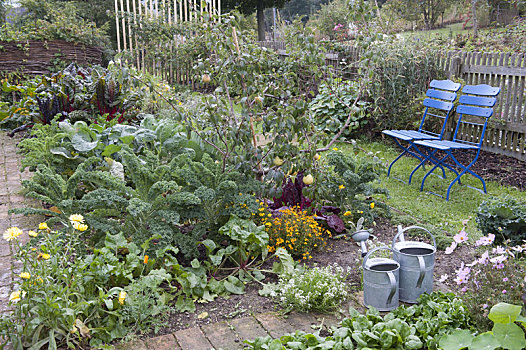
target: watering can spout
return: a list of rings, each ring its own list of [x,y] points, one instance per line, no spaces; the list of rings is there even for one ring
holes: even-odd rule
[[[367,247],[365,241],[369,238],[370,234],[369,231],[365,230],[361,230],[354,232],[351,236],[354,240],[360,244],[362,257],[365,257],[367,254]]]
[[[361,249],[362,253],[361,252],[362,258],[366,256],[368,252],[367,249],[365,242],[366,241],[361,241],[360,244]]]

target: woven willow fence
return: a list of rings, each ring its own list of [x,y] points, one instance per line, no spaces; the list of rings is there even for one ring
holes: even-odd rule
[[[22,42],[0,42],[0,76],[7,73],[20,73],[24,75],[38,75],[47,74],[57,69],[57,64],[62,64],[71,62],[75,62],[81,65],[98,64],[102,63],[102,53],[101,49],[59,40],[49,41],[43,41],[31,40]]]
[[[125,52],[131,63],[141,70],[161,76],[171,84],[191,84],[190,77],[191,65],[177,64],[175,58],[178,45],[186,39],[179,35],[175,35],[169,40],[164,40],[152,44],[157,45],[157,52],[164,52],[169,54],[156,54],[148,51],[145,47],[151,47],[152,42],[145,42],[138,33],[153,23],[157,22],[163,25],[176,25],[182,22],[203,20],[205,16],[220,15],[221,0],[115,0],[116,26],[118,52]]]

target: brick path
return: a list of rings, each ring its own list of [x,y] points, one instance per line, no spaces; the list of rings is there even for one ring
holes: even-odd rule
[[[0,235],[9,227],[16,226],[27,232],[28,229],[35,229],[35,223],[37,226],[40,218],[34,217],[24,217],[20,215],[9,215],[7,210],[11,209],[36,205],[34,201],[25,198],[21,193],[22,189],[21,180],[30,178],[30,174],[27,170],[21,174],[20,169],[20,156],[16,154],[16,145],[20,138],[11,138],[6,135],[5,131],[0,131]],[[8,299],[13,287],[13,277],[12,270],[17,268],[13,259],[13,252],[8,242],[0,236],[0,314],[8,310]],[[27,234],[20,237],[27,238]]]
[[[292,313],[285,319],[274,313],[265,313],[252,316],[235,319],[178,331],[174,333],[144,340],[140,340],[117,346],[119,350],[206,350],[214,349],[237,350],[249,346],[242,342],[246,339],[252,340],[261,336],[269,336],[276,338],[288,333],[294,333],[297,329],[310,333],[316,332],[321,323],[325,328],[338,323],[341,317],[329,314],[318,314]]]

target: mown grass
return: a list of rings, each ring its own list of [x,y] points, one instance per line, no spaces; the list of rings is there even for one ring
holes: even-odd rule
[[[486,181],[488,194],[484,194],[463,185],[465,184],[482,189],[480,181],[469,175],[462,177],[463,187],[456,184],[452,188],[449,202],[444,199],[448,185],[454,178],[454,173],[446,171],[447,180],[443,180],[436,176],[429,176],[426,180],[423,192],[420,192],[420,185],[423,177],[427,171],[421,169],[416,172],[410,185],[395,179],[395,177],[407,182],[410,173],[418,163],[415,158],[403,157],[393,167],[391,177],[388,178],[386,174],[382,175],[380,186],[389,189],[390,197],[381,196],[376,199],[384,202],[393,208],[394,217],[392,221],[395,223],[399,222],[405,226],[412,224],[422,224],[427,225],[435,232],[442,233],[450,236],[455,234],[461,229],[463,220],[469,219],[466,230],[475,240],[482,235],[477,228],[475,220],[477,210],[481,202],[490,196],[497,196],[503,194],[508,194],[519,199],[526,200],[526,192],[520,192],[515,188],[501,185],[493,181]],[[401,152],[391,144],[379,142],[361,141],[357,144],[362,149],[379,157],[386,166]],[[425,192],[430,191],[443,195],[443,198]],[[351,151],[351,146],[341,146],[342,150]]]

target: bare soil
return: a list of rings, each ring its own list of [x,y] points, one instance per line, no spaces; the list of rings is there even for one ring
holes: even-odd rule
[[[233,295],[228,298],[219,297],[212,302],[203,304],[196,304],[196,312],[172,313],[161,332],[157,335],[172,333],[179,330],[242,317],[253,314],[279,310],[271,299],[258,295],[261,285],[253,283],[246,286],[246,294],[240,295]],[[351,267],[353,271],[349,276],[348,283],[354,291],[360,291],[361,272],[358,268],[362,262],[361,251],[357,243],[347,239],[331,239],[325,249],[313,253],[313,258],[307,262],[309,266],[325,266],[331,264],[337,264],[343,267]],[[445,274],[453,276],[461,261],[472,261],[472,251],[466,246],[460,245],[453,255],[445,255],[443,251],[437,251],[434,271],[435,281],[435,289],[446,290],[454,289],[455,285],[439,283],[440,277]],[[375,228],[374,233],[378,241],[389,245],[396,234],[396,227],[385,219],[380,219]],[[411,240],[426,240],[426,237],[411,237]],[[269,277],[264,283],[276,281],[275,277]],[[206,311],[208,317],[200,318],[199,315],[203,316]],[[451,277],[447,280],[452,281]]]
[[[526,162],[510,157],[484,151],[481,151],[479,157],[475,163],[470,169],[483,178],[483,179],[495,181],[503,185],[514,187],[521,191],[526,190]],[[461,152],[455,152],[454,155],[461,164],[467,165],[474,159],[475,153],[474,151],[465,151]]]

